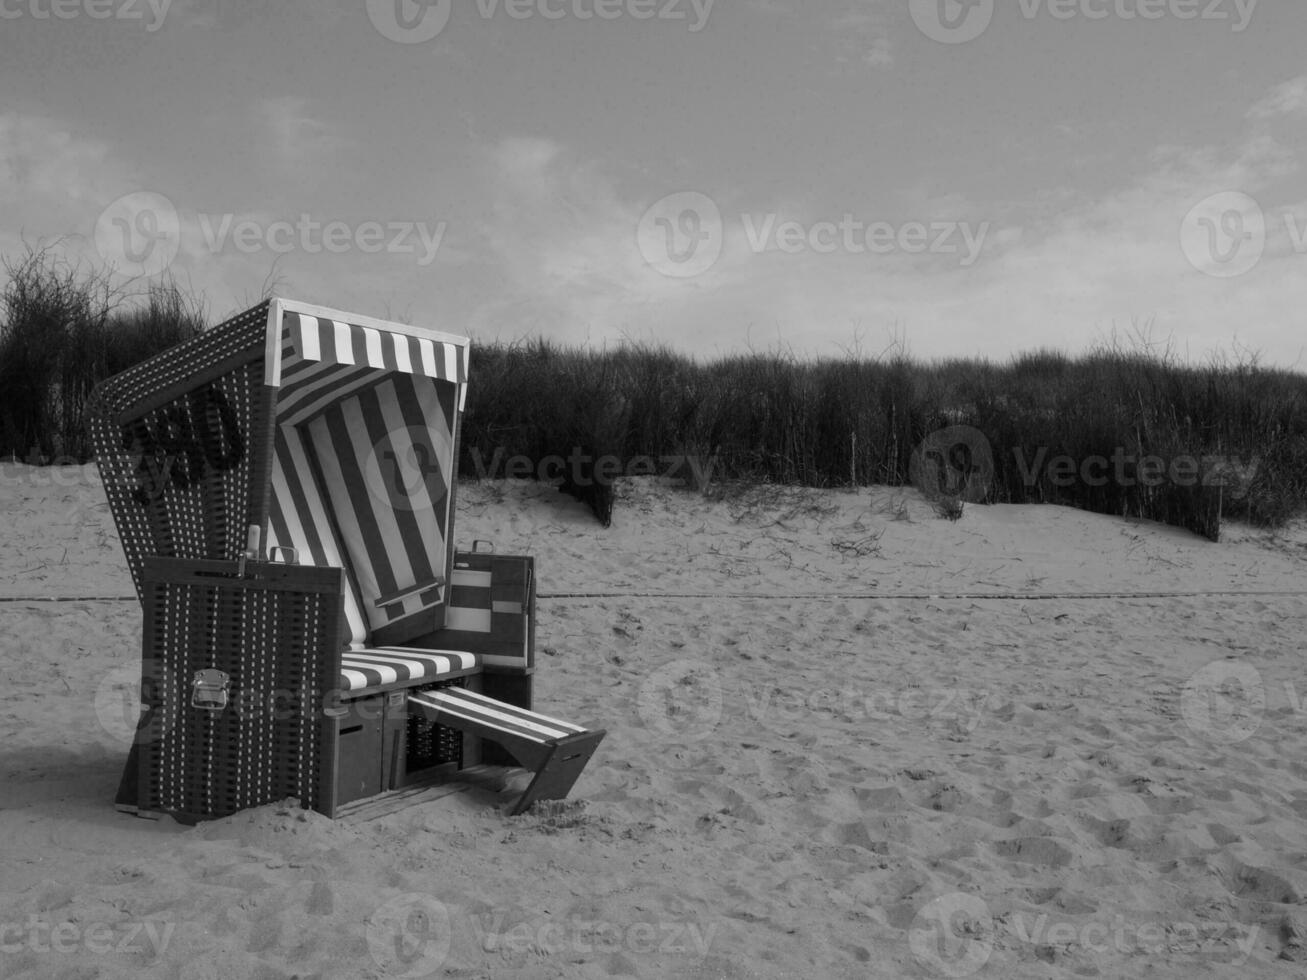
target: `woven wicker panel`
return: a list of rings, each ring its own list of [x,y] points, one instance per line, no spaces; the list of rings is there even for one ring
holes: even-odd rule
[[[148,360],[100,384],[87,411],[91,437],[109,502],[139,595],[143,560],[151,555],[232,560],[245,550],[248,523],[262,524],[265,510],[271,434],[269,390],[263,385],[263,356],[267,309],[266,302],[188,342]]]
[[[146,565],[143,691],[148,705],[161,720],[140,753],[140,808],[168,812],[186,820],[209,819],[294,796],[306,807],[321,809],[327,768],[332,764],[324,730],[323,706],[339,684],[339,624],[342,586],[340,570],[250,564],[246,578],[220,577],[235,572],[233,563],[150,560]],[[219,671],[225,679],[225,703],[219,708],[195,706],[195,680],[202,671]]]
[[[406,746],[407,750],[406,769],[411,773],[440,764],[453,763],[462,768],[463,733],[451,727],[430,723],[416,713],[410,713],[407,723]],[[420,690],[431,690],[466,686],[462,678],[420,686]]]

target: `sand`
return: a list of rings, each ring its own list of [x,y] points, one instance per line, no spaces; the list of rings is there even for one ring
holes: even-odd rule
[[[134,601],[0,601],[0,640],[8,694],[0,723],[0,977],[244,978],[429,976],[478,978],[1307,977],[1307,677],[1301,667],[1307,624],[1307,530],[1271,535],[1232,527],[1219,545],[1167,527],[1053,507],[969,506],[957,523],[939,519],[912,491],[758,491],[704,498],[645,479],[623,483],[609,530],[551,487],[515,481],[460,486],[456,539],[490,538],[501,553],[534,553],[539,574],[537,705],[553,714],[609,730],[568,805],[509,819],[492,789],[470,789],[369,821],[334,821],[281,804],[191,828],[121,814],[111,805],[130,733],[141,615]],[[0,465],[0,597],[129,596],[131,584],[94,470]]]

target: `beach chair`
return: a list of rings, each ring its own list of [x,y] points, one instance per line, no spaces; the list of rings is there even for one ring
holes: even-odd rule
[[[467,387],[467,339],[274,298],[100,384],[87,413],[95,454],[143,611],[142,713],[117,798],[120,808],[147,815],[167,813],[185,821],[210,819],[290,797],[329,816],[341,816],[384,794],[453,779],[470,767],[519,766],[533,775],[510,812],[522,813],[537,800],[565,798],[605,733],[533,711],[535,566],[532,558],[453,548],[457,447]]]

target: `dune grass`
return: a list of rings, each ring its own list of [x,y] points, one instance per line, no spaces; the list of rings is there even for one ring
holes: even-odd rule
[[[740,353],[705,362],[653,344],[625,344],[609,349],[573,348],[539,339],[515,344],[474,344],[459,467],[462,477],[530,476],[560,480],[604,517],[613,506],[612,481],[620,474],[662,474],[698,490],[715,481],[834,487],[915,484],[941,502],[940,512],[956,518],[963,502],[1055,502],[1106,513],[1153,519],[1217,538],[1223,516],[1277,528],[1307,507],[1307,375],[1262,367],[1250,356],[1192,365],[1146,344],[1106,343],[1079,357],[1048,349],[1022,354],[1003,364],[970,358],[925,362],[902,356],[803,359],[785,351]],[[172,282],[156,283],[131,297],[112,288],[106,274],[69,265],[50,249],[32,250],[5,265],[9,280],[0,297],[0,456],[41,462],[90,458],[82,412],[97,381],[199,332],[206,322],[202,306]]]

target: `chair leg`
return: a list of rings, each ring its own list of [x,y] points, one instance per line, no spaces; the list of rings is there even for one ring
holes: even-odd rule
[[[517,815],[527,811],[535,801],[543,800],[565,799],[606,733],[601,729],[570,736],[556,742],[540,767],[536,770],[532,780],[512,809],[509,815]]]

